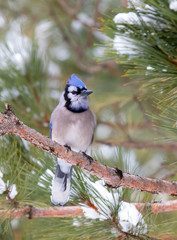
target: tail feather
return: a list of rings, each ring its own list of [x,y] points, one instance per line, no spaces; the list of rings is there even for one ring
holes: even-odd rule
[[[68,201],[70,192],[71,184],[72,169],[72,165],[61,159],[58,159],[55,175],[52,184],[52,193],[51,200],[54,205],[63,205]]]

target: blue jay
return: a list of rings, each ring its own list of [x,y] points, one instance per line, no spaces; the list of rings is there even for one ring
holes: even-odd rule
[[[59,103],[56,107],[52,113],[50,123],[50,132],[51,138],[57,142],[62,145],[69,146],[73,151],[80,152],[85,152],[90,144],[92,143],[95,125],[95,118],[88,105],[88,96],[92,93],[85,85],[76,75],[72,74],[67,83],[64,91],[61,96]],[[54,205],[64,205],[68,201],[70,192],[72,171],[72,165],[68,163],[64,160],[58,158],[57,163],[55,175],[52,184],[52,191],[51,200]]]

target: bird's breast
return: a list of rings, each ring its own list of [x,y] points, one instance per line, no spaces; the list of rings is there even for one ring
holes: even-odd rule
[[[52,115],[52,139],[56,141],[60,144],[62,145],[66,145],[70,146],[72,150],[77,151],[81,151],[85,152],[89,145],[90,145],[93,134],[95,123],[94,117],[92,113],[89,109],[86,111],[79,113],[74,113],[68,110],[63,107],[64,108],[59,108],[54,111]]]

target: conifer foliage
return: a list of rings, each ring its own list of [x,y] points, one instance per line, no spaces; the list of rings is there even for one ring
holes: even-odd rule
[[[146,0],[142,1],[112,1],[99,0],[93,1],[77,0],[69,1],[59,0],[45,1],[13,0],[15,1],[0,1],[0,111],[4,112],[4,102],[11,104],[16,116],[28,126],[49,137],[48,128],[51,112],[58,103],[59,98],[67,80],[72,73],[77,74],[95,94],[90,100],[91,107],[96,115],[97,123],[94,142],[88,153],[95,159],[108,166],[120,169],[125,172],[143,177],[147,177],[177,182],[176,142],[176,118],[177,106],[176,97],[177,63],[176,59],[177,53],[177,1]],[[9,135],[0,136],[0,239],[8,240],[27,239],[161,239],[174,239],[177,234],[176,211],[167,212],[167,207],[155,212],[153,206],[154,202],[175,202],[175,197],[122,188],[113,189],[105,185],[103,181],[75,167],[73,175],[71,195],[67,206],[78,206],[82,208],[83,216],[63,217],[43,217],[33,218],[28,211],[22,218],[10,219],[11,214],[18,210],[26,208],[45,209],[53,206],[50,200],[52,179],[55,171],[56,158],[18,137]],[[142,208],[138,207],[139,203],[146,207]]]

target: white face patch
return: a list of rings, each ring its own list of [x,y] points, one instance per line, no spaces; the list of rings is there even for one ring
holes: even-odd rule
[[[77,91],[77,87],[73,86],[69,86],[68,88],[68,92]]]
[[[88,109],[88,97],[81,94],[82,90],[79,89],[75,86],[69,86],[67,90],[67,96],[69,100],[69,108],[73,110],[75,110],[79,112],[80,110],[84,110]],[[84,88],[83,90],[85,90]]]
[[[72,108],[77,110],[82,109],[87,109],[88,107],[88,98],[84,96],[79,96],[78,98],[73,100],[72,98],[71,103]]]
[[[72,100],[70,101],[77,101],[78,97],[76,93],[72,93],[73,91],[76,92],[78,91],[77,87],[73,86],[69,86],[68,89],[68,98]]]
[[[68,93],[68,98],[72,101],[77,101],[78,97],[78,95],[70,93]]]

